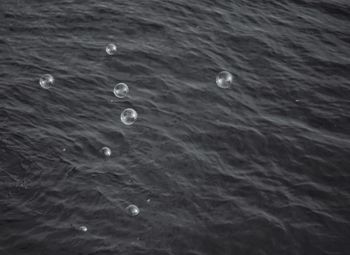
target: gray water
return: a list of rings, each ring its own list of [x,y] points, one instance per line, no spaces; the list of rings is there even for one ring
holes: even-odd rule
[[[50,1],[0,0],[0,255],[34,255],[177,254],[207,255],[262,254],[316,254],[349,255],[350,222],[350,2],[346,0],[234,1],[199,1],[167,0],[122,1],[80,0]],[[222,69],[231,72],[234,77],[233,88],[226,90],[215,85],[215,78]],[[132,107],[140,114],[134,125],[126,126],[119,120],[122,109]],[[120,100],[113,95],[113,86],[119,82],[126,82],[131,90],[128,97]],[[48,91],[40,87],[38,78],[47,72],[55,77],[54,87]],[[131,218],[124,209],[132,203],[140,207],[140,214]],[[107,56],[105,46],[112,42],[118,45],[117,55]],[[113,151],[111,157],[105,159],[99,150],[106,145]],[[87,232],[80,231],[79,226],[87,226]]]

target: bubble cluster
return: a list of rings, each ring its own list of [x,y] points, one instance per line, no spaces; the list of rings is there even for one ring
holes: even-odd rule
[[[216,77],[216,83],[218,87],[226,89],[231,87],[233,81],[233,77],[232,74],[226,71],[221,71]]]
[[[40,77],[39,82],[40,86],[45,89],[49,89],[53,87],[54,83],[54,77],[50,74],[45,74]]]
[[[126,210],[127,213],[131,216],[137,216],[140,212],[139,208],[135,205],[131,204],[132,205],[127,206],[125,210]]]
[[[111,149],[107,147],[102,147],[101,151],[104,156],[106,157],[110,157],[112,152],[111,153]]]
[[[109,43],[106,47],[106,53],[109,55],[114,55],[117,51],[117,46],[113,43]]]
[[[222,71],[216,75],[216,83],[219,88],[227,89],[231,87],[233,82],[233,76],[230,72],[226,71]],[[134,124],[138,117],[138,113],[134,109],[130,108],[125,108],[122,112],[120,116],[121,122],[126,125],[130,125]],[[129,92],[129,88],[127,84],[123,83],[119,83],[114,86],[113,93],[118,98],[125,98]],[[50,74],[45,74],[40,77],[39,82],[40,86],[45,89],[49,89],[53,87],[55,82],[54,77]],[[129,204],[125,209],[126,213],[131,216],[136,216],[140,214],[140,210],[135,204]],[[113,43],[109,43],[106,47],[105,50],[108,55],[112,55],[116,54],[117,50],[117,46]],[[100,153],[106,158],[110,157],[112,153],[110,148],[105,146],[100,149]],[[72,226],[75,228],[73,229],[83,232],[87,232],[88,228],[83,225],[78,227],[78,225]],[[150,197],[146,201],[148,204],[152,202]],[[26,185],[24,182],[20,183],[21,187]],[[129,179],[129,183],[133,183],[133,179]],[[62,148],[62,151],[65,152],[67,148]],[[295,99],[295,102],[299,102],[299,99]],[[111,102],[115,102],[112,99]]]
[[[132,108],[128,108],[124,110],[123,111],[121,114],[121,118],[120,116],[122,123],[124,123],[126,125],[131,125],[136,121],[138,116],[137,112],[133,109]]]
[[[129,91],[129,89],[127,85],[128,84],[123,83],[119,83],[116,85],[115,86],[113,91],[115,96],[119,98],[123,98],[126,97]]]

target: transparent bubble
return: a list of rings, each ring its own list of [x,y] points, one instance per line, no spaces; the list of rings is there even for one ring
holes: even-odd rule
[[[117,46],[115,44],[111,43],[107,45],[106,48],[106,53],[109,55],[114,55],[117,51]]]
[[[83,232],[87,232],[88,228],[85,226],[81,226],[80,225],[79,230]]]
[[[107,147],[103,147],[101,150],[102,154],[106,157],[110,157],[112,152],[111,153],[111,149]]]
[[[216,83],[218,87],[223,88],[230,88],[232,84],[233,80],[233,78],[232,74],[226,71],[221,71],[216,77]]]
[[[54,83],[54,79],[52,75],[48,74],[45,74],[41,76],[39,82],[40,86],[45,89],[51,89],[49,88],[53,87]]]
[[[132,125],[136,120],[138,116],[137,112],[133,109],[132,108],[128,108],[124,110],[123,111],[121,114],[121,121],[126,125]]]
[[[113,91],[115,96],[119,98],[123,98],[126,97],[129,91],[129,90],[128,86],[124,83],[119,83],[115,86]]]
[[[140,212],[139,208],[135,205],[132,204],[132,205],[127,206],[126,209],[125,209],[130,216],[137,216]]]

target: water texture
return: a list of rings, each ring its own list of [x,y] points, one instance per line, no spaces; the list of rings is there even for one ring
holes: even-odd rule
[[[0,255],[73,255],[152,254],[231,255],[235,254],[284,255],[314,254],[347,255],[350,248],[350,2],[346,0],[283,0],[279,1],[217,0],[142,0],[136,1],[84,0],[0,0]],[[233,87],[227,90],[216,87],[215,76],[224,69],[234,75]],[[133,125],[127,126],[120,121],[120,115],[124,108],[134,108],[139,117]],[[39,77],[47,72],[55,77],[54,87],[47,91],[39,86]],[[121,99],[114,96],[113,89],[118,82],[125,82],[130,88],[128,96]],[[140,214],[131,218],[124,209],[131,204],[138,205]],[[105,53],[107,43],[116,43],[118,52],[111,57]],[[106,159],[100,151],[106,145],[113,153]],[[82,225],[88,227],[86,232],[80,231]]]

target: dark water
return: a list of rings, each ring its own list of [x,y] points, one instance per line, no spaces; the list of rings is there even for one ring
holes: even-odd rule
[[[69,1],[19,0],[0,0],[0,7],[0,228],[0,255],[149,254],[228,254],[296,254],[350,254],[350,2],[346,0],[225,1],[145,0],[141,1],[73,0]],[[235,77],[233,89],[227,90],[217,88],[214,77],[222,70],[229,70]],[[120,112],[127,107],[135,108],[139,114],[137,122],[130,127],[120,123]],[[128,83],[131,96],[119,100],[111,93],[116,82]],[[39,87],[38,78],[45,73],[51,73],[56,80],[54,89],[46,90]],[[131,217],[123,210],[130,204],[137,204],[142,212],[136,217]],[[106,56],[105,47],[110,41],[118,44],[118,54]],[[98,152],[103,145],[111,148],[112,156],[107,160]],[[76,230],[81,225],[87,226],[87,233]]]

